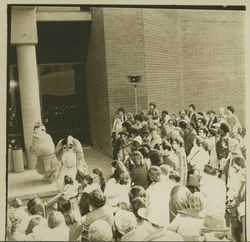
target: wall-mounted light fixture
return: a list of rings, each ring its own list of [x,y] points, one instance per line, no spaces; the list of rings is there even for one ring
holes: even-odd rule
[[[130,84],[132,84],[134,86],[135,96],[135,112],[137,115],[137,107],[138,105],[137,102],[138,104],[137,100],[138,96],[137,98],[137,87],[141,82],[141,76],[139,75],[128,75],[127,77]]]

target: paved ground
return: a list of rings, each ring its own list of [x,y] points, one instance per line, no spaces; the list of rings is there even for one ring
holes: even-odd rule
[[[44,184],[41,180],[42,176],[38,174],[35,170],[26,170],[21,173],[8,173],[8,200],[18,197],[23,200],[29,199],[36,196],[43,197],[48,197],[52,196],[57,193],[56,183],[50,184]],[[90,171],[94,168],[102,168],[105,178],[108,178],[111,174],[111,159],[105,155],[99,152],[92,148],[84,148],[85,158],[89,167]]]

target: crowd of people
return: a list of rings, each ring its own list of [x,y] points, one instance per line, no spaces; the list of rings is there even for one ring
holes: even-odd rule
[[[7,239],[13,241],[163,241],[245,241],[246,227],[245,223],[246,179],[246,150],[244,142],[245,131],[236,115],[232,106],[204,112],[197,112],[195,107],[192,103],[187,110],[181,109],[177,115],[164,111],[160,113],[154,103],[150,103],[148,109],[138,114],[126,113],[124,108],[119,108],[114,120],[112,131],[113,158],[112,167],[112,175],[108,179],[104,178],[101,169],[97,168],[87,174],[78,171],[75,178],[64,176],[64,191],[46,203],[38,198],[30,199],[25,207],[17,197],[9,206],[7,220],[8,224]]]

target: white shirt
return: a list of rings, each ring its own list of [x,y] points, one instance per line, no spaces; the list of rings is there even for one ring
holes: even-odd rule
[[[206,151],[205,151],[203,147],[199,147],[195,145],[191,150],[191,151],[188,157],[187,156],[187,161],[193,166],[195,170],[203,171],[204,170],[204,166],[209,163],[209,153]]]
[[[200,190],[206,197],[206,202],[205,213],[209,215],[222,216],[224,216],[226,207],[225,202],[226,204],[226,186],[224,181],[216,176],[209,175],[205,173],[204,173],[200,181]]]

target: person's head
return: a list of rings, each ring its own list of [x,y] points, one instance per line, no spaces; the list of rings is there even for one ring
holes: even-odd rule
[[[207,113],[207,115],[211,121],[216,115],[216,114],[214,110],[208,110]]]
[[[205,126],[206,124],[206,119],[202,117],[199,117],[197,120],[197,126],[200,128]]]
[[[138,151],[135,151],[133,154],[132,158],[134,162],[135,166],[141,166],[143,163],[143,158],[142,154]]]
[[[148,175],[150,179],[154,182],[159,182],[161,181],[162,173],[162,172],[159,166],[151,166],[148,171]]]
[[[142,187],[138,185],[134,186],[130,189],[129,194],[129,198],[130,204],[135,198],[140,197],[144,199],[146,199],[147,195],[145,189]]]
[[[184,109],[181,109],[179,112],[179,117],[182,119],[184,119],[186,115],[186,113]]]
[[[199,147],[203,146],[202,145],[203,140],[201,136],[196,136],[193,141],[193,145],[195,145]]]
[[[238,140],[233,138],[229,138],[231,139],[228,139],[228,147],[230,152],[234,153],[238,151],[239,151],[240,147],[240,144]]]
[[[206,198],[204,194],[200,192],[194,192],[189,198],[189,207],[197,211],[201,211],[203,210],[205,206]]]
[[[78,170],[76,174],[76,179],[75,177],[76,181],[79,181],[77,182],[81,184],[83,180],[86,175],[86,174],[79,170]]]
[[[194,112],[195,110],[195,105],[194,104],[190,104],[189,106],[189,110],[190,112]]]
[[[176,151],[180,149],[181,146],[182,148],[183,144],[183,139],[180,137],[175,137],[175,138],[171,140],[172,146],[172,148]]]
[[[186,121],[187,120],[182,120],[179,122],[179,126],[182,130],[186,130],[188,125]]]
[[[151,132],[152,139],[153,137],[154,139],[158,137],[159,135],[157,131],[153,129]]]
[[[149,157],[152,165],[159,166],[161,165],[163,161],[163,157],[160,151],[158,150],[154,150],[156,149],[152,150],[149,153]]]
[[[226,113],[228,116],[232,115],[234,112],[235,111],[233,106],[227,106]]]
[[[91,241],[96,241],[94,242],[103,241],[112,241],[113,239],[113,235],[111,226],[104,220],[98,219],[100,220],[96,220],[92,223],[90,225],[88,232],[88,240]]]
[[[218,130],[218,134],[220,135],[224,135],[230,132],[230,127],[227,123],[223,122],[220,124],[220,126]]]
[[[71,203],[70,199],[64,197],[60,197],[60,198],[57,203],[57,210],[64,214],[70,211],[71,209]]]
[[[148,205],[147,200],[145,198],[141,197],[137,197],[133,199],[131,203],[131,207],[132,211],[136,217],[136,218],[140,218],[140,216],[138,214],[138,210],[141,208],[146,208]]]
[[[42,215],[40,216],[45,217],[45,207],[41,199],[39,198],[35,198],[30,200],[27,202],[27,208],[30,214],[33,215]]]
[[[132,231],[137,227],[137,223],[135,215],[132,213],[124,210],[120,210],[115,214],[114,218],[114,222],[117,229],[122,235],[124,235]]]
[[[233,165],[237,170],[241,169],[241,170],[246,168],[246,162],[244,158],[240,156],[235,156],[237,157],[234,157],[232,161]]]
[[[174,170],[168,165],[164,164],[160,166],[160,168],[162,172],[163,175],[169,177],[170,173]]]
[[[99,189],[95,189],[97,190],[93,190],[89,195],[89,201],[90,209],[91,211],[99,208],[104,206],[106,203],[106,197],[103,192]]]
[[[130,178],[129,172],[128,172],[127,168],[125,168],[120,171],[120,175],[118,180],[119,184],[124,185],[125,185],[129,184],[131,179]]]
[[[39,215],[36,215],[31,218],[27,228],[25,232],[26,234],[27,235],[33,232],[33,230],[37,225],[41,225],[41,226],[45,227],[47,226],[46,221],[46,219]]]
[[[166,110],[162,111],[162,116],[163,118],[167,116],[168,115],[168,111],[164,111]]]
[[[67,175],[65,175],[64,178],[64,183],[65,185],[70,184],[68,185],[73,185],[73,179]]]
[[[136,123],[137,124],[141,124],[143,121],[143,117],[140,115],[135,115],[134,119]]]
[[[180,181],[180,176],[177,172],[171,171],[169,174],[169,179],[174,183],[178,184]]]
[[[58,227],[62,226],[66,226],[66,223],[64,217],[62,213],[58,211],[53,211],[49,214],[48,219],[48,227],[52,229]]]
[[[199,136],[203,138],[206,138],[208,136],[208,132],[209,132],[207,128],[199,128],[198,133]]]
[[[18,214],[16,210],[17,209],[11,208],[10,207],[7,211],[7,215],[8,229],[7,227],[8,233],[9,235],[15,233],[22,221],[22,219]]]
[[[101,169],[102,168],[97,168],[93,169],[93,172],[94,176],[103,177],[103,173]]]
[[[123,131],[128,132],[130,132],[131,128],[131,124],[128,122],[126,121],[122,123],[122,125]]]
[[[149,104],[149,108],[152,109],[156,108],[156,104],[154,102],[150,102]]]
[[[77,211],[76,211],[72,209],[67,212],[63,214],[65,219],[66,225],[68,226],[72,225],[80,220],[78,220],[79,218],[79,216],[77,216]]]
[[[118,109],[118,114],[122,116],[123,115],[125,114],[125,109],[121,107]]]
[[[93,178],[89,175],[88,174],[84,176],[81,182],[81,185],[84,187],[88,186],[86,185],[91,185],[93,182]]]
[[[141,154],[142,154],[143,158],[148,158],[149,150],[147,147],[143,146],[138,150]]]

